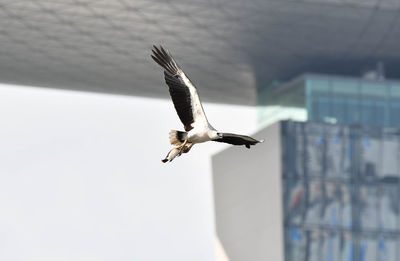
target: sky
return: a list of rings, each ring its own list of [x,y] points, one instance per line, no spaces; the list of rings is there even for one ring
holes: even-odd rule
[[[168,138],[169,129],[183,129],[170,100],[133,97],[6,85],[0,85],[0,210],[0,260],[126,260],[201,261],[214,260],[214,240],[215,234],[212,191],[211,156],[229,146],[221,143],[208,143],[195,145],[191,151],[170,163],[164,164],[160,162],[171,148]],[[256,108],[252,107],[204,103],[204,108],[211,124],[220,131],[239,133],[249,135],[256,131]]]

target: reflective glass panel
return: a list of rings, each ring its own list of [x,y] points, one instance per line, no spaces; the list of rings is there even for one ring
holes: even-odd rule
[[[382,237],[381,236],[378,240],[377,245],[377,260],[380,261],[398,261],[397,257],[396,240],[388,238]]]
[[[377,261],[377,242],[375,239],[371,238],[364,237],[361,241],[359,247],[359,260],[362,261]]]
[[[340,184],[341,202],[341,226],[345,229],[351,229],[353,225],[352,208],[352,186],[348,184]]]
[[[374,179],[379,176],[381,176],[382,152],[382,139],[376,137],[366,136],[361,136],[360,139],[360,146],[361,151],[360,155],[361,161],[360,172],[361,178],[366,179]]]
[[[379,214],[379,228],[385,230],[394,230],[398,227],[399,213],[399,189],[398,185],[392,184],[385,184],[379,186],[378,191]]]
[[[300,228],[292,227],[287,229],[286,233],[286,237],[288,240],[289,251],[286,252],[288,260],[293,261],[303,261],[305,256],[305,247],[304,249],[305,243],[305,237],[303,232]]]
[[[349,133],[348,128],[343,127],[339,126],[333,126],[327,130],[328,134],[326,140],[326,165],[327,163],[326,173],[327,177],[349,177],[351,169],[351,155]]]
[[[399,154],[400,150],[399,143],[397,136],[387,136],[383,138],[382,147],[383,152],[382,161],[382,172],[380,176],[380,177],[389,176],[398,176],[399,174]]]
[[[362,229],[366,229],[368,230],[373,229],[377,229],[378,225],[378,215],[379,211],[377,201],[377,190],[375,186],[369,186],[361,185],[359,189],[358,205],[360,221],[360,225]]]
[[[305,206],[305,223],[308,224],[313,225],[317,225],[321,223],[322,219],[323,196],[321,182],[317,181],[311,181],[307,186],[307,203]]]
[[[330,227],[340,227],[341,225],[341,195],[340,188],[339,184],[331,182],[327,183],[325,183],[324,198],[323,215],[323,224]]]
[[[340,242],[341,237],[339,231],[331,230],[327,230],[323,232],[322,246],[322,260],[331,261],[341,260],[340,259],[341,250],[340,252],[341,245]]]
[[[342,244],[340,258],[337,260],[344,261],[356,261],[355,256],[355,250],[356,244],[355,246],[355,241],[351,232],[343,232],[342,235]]]
[[[319,230],[314,230],[312,231],[308,231],[307,245],[308,255],[307,261],[318,261],[322,260],[322,246],[323,246],[322,242],[323,236],[323,232]]]
[[[290,224],[299,224],[302,222],[306,195],[305,196],[304,186],[302,182],[300,181],[287,181],[288,198],[287,198],[285,214],[286,219],[289,223]]]

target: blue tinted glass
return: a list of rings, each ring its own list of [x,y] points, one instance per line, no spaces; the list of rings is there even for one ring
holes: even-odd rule
[[[399,163],[400,144],[398,135],[394,136],[386,136],[383,138],[382,145],[382,172],[377,174],[381,174],[380,177],[393,176],[399,176]]]
[[[384,124],[385,118],[385,103],[383,102],[370,99],[366,99],[361,102],[361,123],[368,125],[381,126],[385,125]]]
[[[383,83],[373,82],[362,82],[361,87],[361,97],[362,102],[361,111],[361,122],[368,125],[376,125],[381,126],[385,125],[385,117],[386,119],[385,111],[386,101],[388,94],[388,90],[389,90],[387,85]]]
[[[359,99],[354,99],[356,100],[349,100],[347,106],[347,122],[350,123],[356,123],[360,122],[361,119],[360,116],[361,115],[360,110],[361,107]]]
[[[295,158],[303,158],[305,175],[291,176],[289,186],[285,185],[285,220],[286,228],[292,228],[286,235],[286,261],[293,260],[312,261],[339,260],[358,261],[362,260],[397,261],[400,251],[400,173],[399,159],[400,151],[400,140],[398,128],[387,128],[366,127],[316,123],[289,123],[303,128],[289,128],[296,134],[291,146],[286,148],[294,150],[291,162],[284,163],[297,165]]]
[[[312,230],[314,231],[309,231],[307,240],[308,257],[308,261],[318,261],[322,260],[322,246],[323,232],[319,230]]]
[[[326,142],[326,141],[325,137],[321,134],[322,135],[311,135],[307,137],[306,154],[306,164],[307,164],[306,168],[308,172],[307,174],[310,176],[319,176],[323,174],[324,153]]]
[[[398,226],[399,215],[399,211],[398,196],[399,198],[398,190],[398,186],[393,184],[386,184],[380,186],[378,190],[379,217],[379,229],[388,230],[395,230]]]
[[[382,154],[382,140],[376,137],[368,136],[361,136],[360,139],[360,164],[359,169],[360,167],[360,177],[365,180],[373,180],[380,176],[381,176]]]
[[[308,112],[309,120],[314,121],[323,121],[324,117],[329,116],[330,100],[331,100],[330,85],[329,81],[324,79],[307,79],[308,83],[307,84],[308,92],[307,103],[310,107],[307,108]]]
[[[301,229],[294,227],[292,227],[287,229],[286,233],[286,237],[288,241],[289,248],[286,254],[287,259],[291,261],[303,261],[305,256],[304,245],[305,238],[304,234]]]
[[[388,125],[391,126],[400,126],[400,116],[399,118],[400,112],[400,85],[396,84],[391,84],[389,88],[390,92],[389,96],[390,95],[388,103],[389,116],[388,117]]]
[[[318,120],[323,121],[324,121],[326,117],[330,117],[331,115],[331,106],[330,101],[332,101],[328,98],[323,96],[321,96],[317,98],[318,104]]]
[[[378,251],[377,255],[378,257],[377,261],[398,261],[397,256],[397,251],[396,240],[383,237],[382,237],[378,239]]]
[[[365,238],[362,239],[359,246],[359,260],[362,261],[377,261],[377,249],[378,245],[377,244],[377,240],[370,238],[365,237]]]
[[[370,82],[361,80],[359,81],[351,79],[341,79],[337,77],[327,78],[316,77],[307,79],[308,85],[307,106],[309,120],[323,122],[362,123],[370,125],[381,126],[400,126],[400,118],[395,115],[399,115],[400,97],[400,85],[383,82]]]
[[[360,219],[360,227],[363,229],[378,229],[378,215],[379,211],[377,201],[377,190],[375,186],[367,186],[363,185],[359,187],[358,203],[358,207]]]
[[[322,259],[320,260],[333,261],[340,260],[340,252],[341,248],[340,239],[341,239],[339,231],[332,230],[328,230],[323,234],[322,245]]]
[[[400,116],[399,118],[400,112],[400,99],[395,99],[397,100],[392,100],[389,106],[389,121],[388,125],[391,126],[400,126]]]
[[[335,122],[342,122],[346,123],[347,121],[347,111],[348,111],[347,107],[347,103],[346,99],[339,98],[335,98],[332,102],[332,114],[329,116],[335,120]]]
[[[334,79],[332,82],[332,90],[333,102],[332,104],[333,108],[332,113],[332,117],[336,119],[338,123],[339,122],[348,123],[355,122],[350,120],[354,117],[354,113],[358,111],[356,111],[350,106],[359,100],[359,82],[354,80],[343,80]]]
[[[382,100],[386,98],[388,91],[388,85],[383,82],[362,82],[361,85],[361,89],[362,99]]]
[[[341,197],[340,186],[336,183],[332,182],[329,182],[325,183],[325,189],[323,205],[322,223],[330,227],[340,227],[341,225]]]
[[[315,225],[322,223],[323,197],[321,182],[317,181],[313,181],[308,184],[307,189],[307,193],[308,197],[307,202],[305,206],[305,222],[306,224]]]
[[[342,233],[342,244],[341,255],[339,256],[342,258],[337,260],[346,261],[356,261],[355,256],[356,245],[355,244],[355,240],[354,240],[351,232],[346,232]]]
[[[285,216],[287,217],[287,221],[291,224],[301,224],[304,210],[305,198],[305,190],[302,182],[298,181],[288,181],[287,184],[288,194],[287,203],[286,201]]]
[[[326,177],[349,177],[351,169],[351,154],[350,147],[349,130],[348,128],[336,125],[332,125],[331,127],[327,129],[326,142],[326,160],[325,158],[326,166]]]
[[[341,200],[341,222],[342,228],[347,229],[351,229],[353,225],[352,208],[353,210],[352,201],[352,189],[351,185],[347,184],[340,184],[340,190],[341,196],[340,194]]]

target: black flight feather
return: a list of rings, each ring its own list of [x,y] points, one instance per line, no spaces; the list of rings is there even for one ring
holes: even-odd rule
[[[188,131],[192,129],[191,125],[194,121],[192,110],[192,108],[189,88],[184,84],[180,77],[174,77],[168,74],[169,73],[164,73],[166,83],[169,87],[169,92],[175,108],[180,119],[184,126],[185,131]]]
[[[153,46],[153,51],[152,49],[153,55],[150,56],[171,75],[176,75],[180,69],[176,62],[175,62],[170,54],[161,46],[160,45],[160,49],[155,46]]]
[[[185,131],[189,131],[193,128],[191,125],[194,121],[192,106],[191,95],[190,90],[183,80],[181,75],[182,71],[169,53],[160,45],[160,49],[153,45],[153,55],[151,55],[154,61],[164,68],[164,75],[165,81],[169,88],[170,95],[173,102],[178,115],[185,128]]]
[[[264,141],[260,141],[253,138],[245,135],[241,135],[229,133],[218,133],[223,136],[219,138],[212,141],[228,143],[234,145],[245,145],[247,149],[251,146]]]

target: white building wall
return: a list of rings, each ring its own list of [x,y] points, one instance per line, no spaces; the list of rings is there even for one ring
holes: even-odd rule
[[[217,234],[221,241],[230,260],[235,261],[251,260],[256,261],[267,260],[284,261],[283,241],[282,193],[281,176],[281,163],[280,124],[276,123],[254,135],[258,139],[266,138],[265,142],[257,145],[248,150],[243,147],[232,147],[213,156],[213,178]]]
[[[170,163],[164,165],[161,160],[171,148],[168,138],[169,129],[183,129],[170,100],[148,99],[133,97],[4,85],[0,85],[0,248],[0,260],[76,260],[199,261],[215,261],[215,238],[211,175],[211,155],[229,145],[214,142],[196,145],[191,151]],[[214,104],[203,104],[210,122],[222,131],[236,131],[240,133],[252,133],[256,127],[256,109],[252,107]],[[235,114],[235,121],[225,116],[230,113]]]

